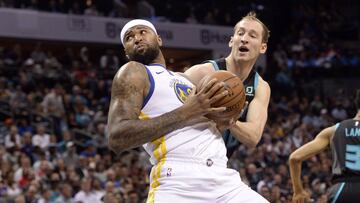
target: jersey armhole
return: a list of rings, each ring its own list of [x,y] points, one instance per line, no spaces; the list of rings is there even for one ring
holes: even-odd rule
[[[256,72],[255,74],[254,83],[254,90],[256,90],[258,86],[259,80],[260,75]]]
[[[144,108],[146,104],[147,104],[151,97],[154,91],[155,85],[154,79],[149,69],[145,66],[144,66],[147,72],[150,83],[150,88],[148,93],[143,102],[142,108]]]
[[[211,63],[213,66],[215,71],[219,71],[220,70],[217,63],[213,60],[206,60],[208,61],[204,61],[204,63]]]

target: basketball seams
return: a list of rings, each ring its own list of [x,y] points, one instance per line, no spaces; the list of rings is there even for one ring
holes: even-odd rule
[[[241,97],[243,97],[243,95],[244,89],[242,84],[240,80],[239,83],[237,83],[238,77],[236,76],[228,78],[225,80],[228,81],[228,88],[224,88],[227,89],[232,92],[229,93],[236,93],[236,95],[232,95],[228,97],[223,98],[216,102],[215,102],[214,106],[226,106],[230,103],[235,100],[240,100],[241,102]],[[231,79],[235,79],[232,83],[232,80]],[[230,85],[229,84],[233,84],[232,86]]]
[[[245,104],[246,98],[244,86],[240,78],[237,76],[229,72],[225,71],[221,73],[217,72],[217,74],[212,74],[214,75],[207,77],[207,81],[212,80],[210,79],[215,78],[220,82],[225,82],[225,87],[221,89],[224,90],[224,89],[228,90],[230,94],[221,99],[213,104],[212,106],[214,107],[218,107],[223,106],[227,108],[224,112],[211,114],[207,115],[207,117],[214,120],[219,119],[229,118],[236,117],[241,113],[241,111]],[[220,89],[217,93],[221,91]]]

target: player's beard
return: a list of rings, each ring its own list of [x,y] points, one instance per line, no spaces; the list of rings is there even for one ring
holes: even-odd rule
[[[128,54],[128,57],[130,61],[135,61],[146,65],[151,64],[158,55],[159,55],[160,49],[158,46],[151,46],[153,47],[148,47],[144,52],[140,53],[135,51],[131,53]]]

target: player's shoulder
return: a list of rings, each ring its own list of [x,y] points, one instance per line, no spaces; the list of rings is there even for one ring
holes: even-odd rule
[[[345,120],[340,121],[342,122],[337,123],[338,127],[341,125],[341,126],[348,127],[350,125],[351,126],[355,124],[356,120],[352,119],[347,119]]]
[[[144,71],[145,69],[145,65],[141,63],[134,61],[130,61],[126,63],[122,66],[120,68],[118,72],[119,73],[121,74],[123,72],[136,72],[140,70],[140,71]]]
[[[140,73],[146,73],[145,65],[141,63],[134,61],[130,61],[120,67],[116,74],[114,79],[117,79],[123,77],[128,77],[138,76],[145,75]]]
[[[128,62],[119,68],[113,79],[113,82],[117,83],[126,82],[130,82],[130,83],[138,81],[147,81],[147,72],[145,67],[144,64],[135,61],[131,61],[129,62]]]
[[[193,70],[206,72],[211,71],[215,71],[213,66],[210,62],[208,63],[204,63],[195,65],[189,68],[188,70]]]
[[[193,78],[193,81],[197,81],[201,79],[201,78],[214,71],[215,71],[211,64],[209,63],[205,63],[203,64],[198,64],[191,67],[187,70],[184,72],[185,76],[190,77],[188,78]]]
[[[269,83],[263,79],[259,74],[258,76],[258,85],[257,89],[259,89],[259,88],[263,89],[267,91],[271,91],[271,89]]]
[[[337,129],[339,125],[337,124],[339,123],[337,123],[322,130],[319,137],[323,137],[327,139],[331,139],[334,136]]]

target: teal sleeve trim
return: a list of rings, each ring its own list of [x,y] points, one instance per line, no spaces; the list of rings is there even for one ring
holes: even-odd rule
[[[208,60],[204,62],[204,63],[208,62],[212,64],[215,70],[215,71],[219,71],[220,70],[217,64],[214,60]]]
[[[332,203],[336,203],[337,199],[339,198],[340,194],[342,191],[345,185],[345,182],[341,183],[341,184],[338,191],[337,192],[332,202]]]
[[[259,80],[259,76],[260,77],[258,73],[256,71],[254,82],[254,88],[256,91],[258,84]]]
[[[340,123],[336,123],[335,126],[335,130],[337,130],[338,126],[339,128]]]

